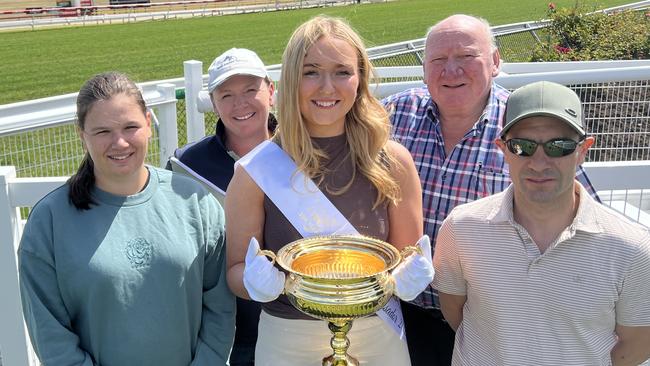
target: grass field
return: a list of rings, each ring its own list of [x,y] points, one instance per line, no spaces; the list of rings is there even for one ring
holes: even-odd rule
[[[497,7],[494,2],[482,0],[400,0],[391,2],[229,16],[111,25],[75,27],[29,31],[0,32],[0,104],[27,100],[77,91],[84,80],[97,73],[108,70],[122,70],[138,81],[182,77],[182,62],[191,59],[203,61],[205,69],[215,56],[231,47],[246,47],[256,50],[267,64],[279,63],[287,39],[298,24],[320,13],[347,18],[366,40],[368,47],[422,37],[429,25],[453,13],[468,13],[483,16],[495,25],[542,19],[548,2],[537,0],[500,0]],[[629,3],[629,0],[610,0],[592,1],[585,0],[581,2],[601,8]],[[558,6],[574,5],[574,0],[556,0]]]

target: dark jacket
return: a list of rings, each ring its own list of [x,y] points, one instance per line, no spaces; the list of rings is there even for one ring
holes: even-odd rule
[[[178,149],[174,152],[174,156],[193,170],[223,190],[226,191],[228,185],[233,176],[235,159],[229,154],[225,144],[225,128],[223,123],[220,118],[217,122],[215,134],[207,136],[198,141],[190,143]],[[277,122],[273,114],[269,114],[268,125],[270,132],[273,133],[277,125]],[[171,166],[168,161],[167,169],[171,170]]]

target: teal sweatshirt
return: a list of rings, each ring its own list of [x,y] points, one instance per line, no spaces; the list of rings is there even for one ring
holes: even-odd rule
[[[226,283],[224,213],[216,199],[197,183],[186,177],[148,166],[150,178],[143,192],[127,197],[113,195],[95,188],[92,196],[99,205],[92,205],[90,210],[77,210],[69,201],[67,184],[48,194],[33,209],[26,224],[18,252],[22,302],[26,322],[35,351],[44,365],[158,366],[227,365],[235,330],[235,300]]]

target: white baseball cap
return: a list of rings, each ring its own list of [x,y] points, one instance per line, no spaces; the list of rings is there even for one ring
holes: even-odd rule
[[[256,53],[248,49],[232,48],[219,56],[213,61],[208,70],[209,77],[208,82],[208,90],[210,93],[229,78],[234,75],[250,75],[263,78],[268,77],[265,65]]]

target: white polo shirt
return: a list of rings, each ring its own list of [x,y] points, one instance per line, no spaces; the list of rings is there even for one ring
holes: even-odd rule
[[[459,206],[444,221],[437,239],[434,260],[436,274],[433,284],[441,293],[468,296],[463,311],[463,320],[457,332],[452,365],[494,365],[554,365],[611,365],[610,352],[617,340],[614,330],[616,324],[627,326],[650,326],[650,234],[648,230],[593,200],[578,182],[580,201],[575,220],[542,255],[524,228],[513,220],[513,185],[501,193]]]

